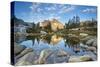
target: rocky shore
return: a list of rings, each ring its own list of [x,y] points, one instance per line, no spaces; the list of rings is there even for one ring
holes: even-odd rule
[[[85,50],[93,52],[95,55],[97,55],[97,37],[96,36],[88,36],[82,39],[83,44],[80,44],[81,47],[84,48]],[[84,45],[83,45],[84,44]]]

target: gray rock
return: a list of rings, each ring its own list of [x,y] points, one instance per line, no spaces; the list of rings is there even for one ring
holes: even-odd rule
[[[93,60],[91,56],[87,55],[82,55],[84,56],[70,56],[69,60],[67,61],[70,62],[81,62],[88,61],[92,61]]]
[[[96,61],[97,60],[97,56],[94,52],[90,51],[87,51],[83,54],[86,55],[87,55],[91,57],[93,61]]]
[[[67,59],[68,61],[68,57],[63,57],[65,56],[61,57],[55,57],[54,59],[54,63],[62,63],[66,62]]]
[[[84,48],[88,48],[88,46],[83,44],[84,43],[80,43],[80,47]]]
[[[81,62],[80,57],[78,56],[70,56],[69,60],[67,61],[70,62]]]
[[[54,52],[50,49],[45,49],[43,50],[42,50],[39,57],[37,61],[34,62],[37,64],[42,64],[46,63],[47,58]]]
[[[86,44],[90,46],[91,46],[94,41],[94,39],[91,39],[87,41]]]
[[[81,47],[84,48],[89,51],[97,51],[97,48],[93,46],[91,46],[80,44]]]
[[[27,48],[23,50],[20,54],[16,56],[16,59],[18,59],[26,54],[30,52],[33,52],[33,49],[31,48]]]
[[[61,49],[57,52],[57,56],[60,57],[70,55],[68,53]]]
[[[33,64],[27,61],[19,61],[19,62],[14,65],[16,66],[20,66],[27,65],[31,65]]]
[[[14,65],[19,66],[26,65],[30,65],[34,64],[34,53],[32,52],[30,52],[28,53],[19,59],[17,63]]]
[[[27,47],[17,44],[18,43],[14,43],[14,55],[17,55],[25,49]]]
[[[95,39],[92,45],[92,46],[97,47],[97,39]]]
[[[93,36],[88,36],[82,39],[81,40],[85,42],[88,40],[93,38]]]
[[[92,57],[89,55],[82,55],[84,56],[80,56],[80,60],[85,61],[93,61]]]
[[[97,51],[93,51],[94,54],[97,55]]]
[[[97,37],[93,36],[95,37],[92,37],[87,40],[86,39],[86,44],[90,46],[95,46],[96,48],[97,44]]]
[[[88,34],[86,33],[80,33],[80,36],[88,36]]]
[[[94,51],[98,50],[96,48],[96,47],[89,46],[88,48],[87,46],[87,50]]]

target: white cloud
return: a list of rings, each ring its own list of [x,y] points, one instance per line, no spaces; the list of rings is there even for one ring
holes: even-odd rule
[[[48,20],[56,19],[60,20],[61,18],[60,14],[72,11],[73,10],[77,7],[69,5],[58,4],[60,5],[56,4],[51,4],[50,6],[46,5],[42,7],[41,3],[33,3],[29,8],[31,9],[30,14],[32,20],[36,23],[43,20],[47,20],[50,19]]]
[[[69,6],[61,4],[57,5],[59,4],[51,4],[53,5],[49,7],[45,7],[46,10],[52,13],[59,13],[60,14],[72,11],[73,10],[77,7],[73,6],[69,5],[71,6]]]
[[[56,8],[52,6],[53,7],[47,7],[45,8],[49,11],[54,10],[56,10]]]
[[[56,19],[58,20],[62,18],[61,17],[55,14],[51,14],[48,18],[49,20]]]
[[[81,11],[84,13],[94,13],[98,10],[92,8],[88,8]]]
[[[43,9],[39,8],[37,8],[37,12],[39,13],[43,11]]]
[[[56,4],[51,4],[51,6],[47,7],[45,7],[46,10],[51,11],[55,11],[57,8],[58,7],[54,5]]]
[[[41,22],[41,21],[45,20],[43,16],[39,15],[35,15],[37,16],[33,16],[32,19],[35,23]]]
[[[69,6],[61,4],[57,5],[59,4],[51,4],[51,6],[47,7],[49,6],[45,6],[43,10],[43,8],[40,8],[41,4],[42,3],[33,3],[32,7],[31,5],[30,7],[33,13],[34,12],[39,12],[37,13],[41,12],[39,13],[43,12],[41,11],[45,12],[44,9],[48,11],[49,12],[53,13],[57,13],[57,12],[61,14],[62,13],[70,12],[71,11],[75,9],[75,6],[70,6],[72,5]]]
[[[62,6],[62,7],[59,12],[60,13],[64,13],[69,12],[75,9],[77,7],[73,6]]]
[[[33,3],[32,6],[28,7],[33,11],[31,12],[34,12],[38,10],[39,12],[38,7],[42,4],[38,3]]]

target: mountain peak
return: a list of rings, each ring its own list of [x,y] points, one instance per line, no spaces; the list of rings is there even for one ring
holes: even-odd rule
[[[44,28],[50,26],[52,31],[56,31],[64,28],[64,25],[56,19],[51,19],[53,20],[44,20],[44,21],[40,23],[40,27]]]

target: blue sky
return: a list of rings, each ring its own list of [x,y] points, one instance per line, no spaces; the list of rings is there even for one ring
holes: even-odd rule
[[[92,18],[97,19],[97,7],[95,6],[88,6],[76,5],[62,4],[44,3],[46,4],[42,3],[38,3],[26,2],[15,2],[15,3],[14,7],[15,11],[14,13],[16,17],[22,19],[26,22],[32,22],[37,23],[44,20],[52,20],[53,18],[57,19],[63,23],[67,23],[69,19],[70,19],[74,16],[78,15],[79,16],[81,21],[87,20],[91,20]]]

